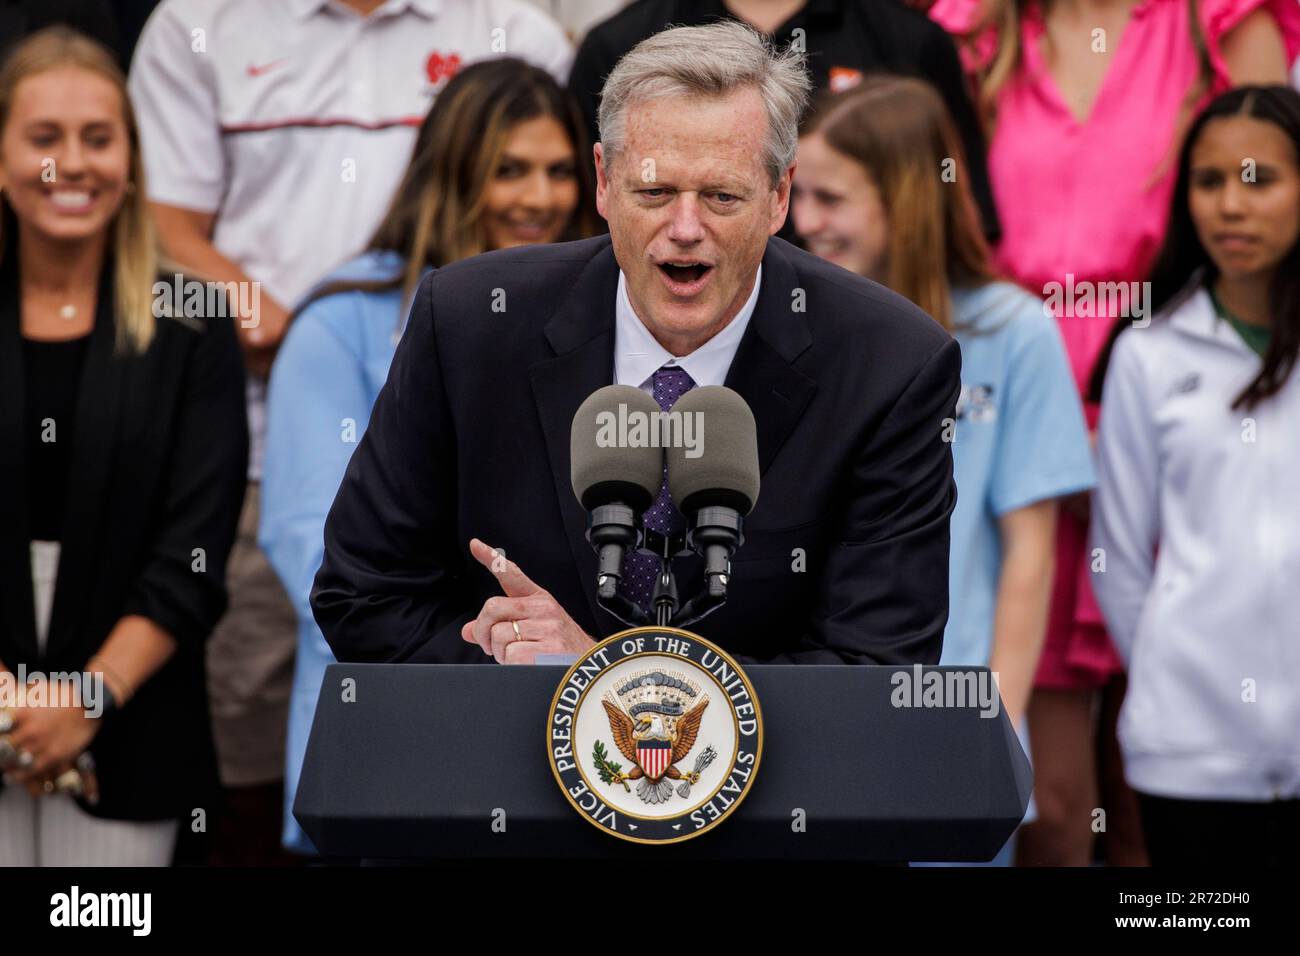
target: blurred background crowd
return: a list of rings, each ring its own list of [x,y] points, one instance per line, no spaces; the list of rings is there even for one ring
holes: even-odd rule
[[[1292,374],[1300,344],[1300,1],[1284,0],[799,0],[34,0],[0,4],[0,672],[101,672],[112,700],[100,720],[73,706],[13,707],[0,714],[9,763],[0,797],[0,864],[304,864],[316,853],[289,813],[329,649],[309,609],[326,514],[388,370],[415,289],[428,270],[495,249],[597,235],[591,153],[602,81],[622,55],[662,28],[731,17],[804,52],[817,96],[802,125],[786,240],[911,298],[961,343],[963,385],[951,436],[959,500],[951,523],[950,608],[942,664],[990,665],[1036,772],[1031,814],[995,863],[1024,865],[1279,862],[1300,844],[1300,504],[1286,490],[1300,469],[1300,387]],[[183,291],[182,278],[227,284],[230,319],[158,302],[157,281]],[[59,784],[72,769],[96,780],[96,800]]]

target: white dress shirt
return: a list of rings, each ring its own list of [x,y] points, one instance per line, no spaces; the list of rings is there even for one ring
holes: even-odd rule
[[[733,359],[754,311],[761,283],[761,267],[760,263],[751,292],[741,309],[729,324],[689,355],[675,357],[656,340],[636,313],[628,297],[624,273],[620,269],[616,299],[615,357],[615,384],[633,385],[652,395],[653,373],[664,365],[676,365],[684,369],[697,386],[723,385]]]

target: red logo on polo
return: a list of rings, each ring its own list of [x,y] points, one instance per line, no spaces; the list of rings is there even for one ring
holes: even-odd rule
[[[862,71],[848,67],[832,66],[829,73],[829,87],[832,92],[839,92],[852,88],[862,81],[863,77]]]
[[[430,83],[437,84],[449,79],[457,73],[461,65],[461,56],[457,53],[443,54],[437,51],[432,51],[425,64],[426,73]]]
[[[250,63],[247,67],[247,75],[251,77],[258,77],[282,65],[287,62],[287,58],[281,58],[261,65]]]

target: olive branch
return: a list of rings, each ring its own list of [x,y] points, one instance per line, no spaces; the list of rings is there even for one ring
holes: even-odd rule
[[[630,793],[630,788],[621,774],[621,764],[610,761],[605,747],[600,740],[596,740],[593,747],[593,761],[596,767],[600,780],[606,784],[621,783],[626,791]]]

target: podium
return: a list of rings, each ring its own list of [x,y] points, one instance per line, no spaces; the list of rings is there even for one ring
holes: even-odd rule
[[[894,676],[913,667],[748,665],[745,669],[761,702],[765,748],[751,792],[726,822],[694,839],[663,846],[637,845],[598,831],[567,803],[548,762],[547,713],[566,668],[557,666],[334,664],[326,669],[294,805],[294,815],[323,856],[398,860],[509,859],[702,859],[907,861],[914,860],[987,861],[997,853],[1025,814],[1032,786],[1031,768],[1005,712],[983,717],[980,706],[898,706]],[[987,675],[987,668],[926,667],[920,671]]]

